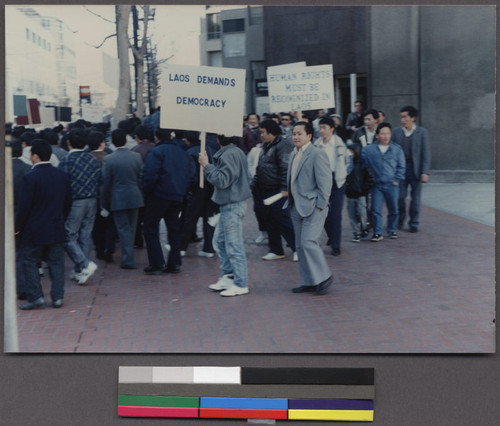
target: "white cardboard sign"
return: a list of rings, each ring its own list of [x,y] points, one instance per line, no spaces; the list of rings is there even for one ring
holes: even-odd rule
[[[82,117],[83,119],[92,123],[99,123],[103,121],[103,109],[101,106],[89,104],[83,104],[81,105],[82,111]]]
[[[335,107],[335,102],[333,84],[334,77],[332,64],[306,67],[289,64],[292,66],[287,67],[283,66],[267,68],[267,74],[269,101],[271,112],[294,111],[298,111],[311,110]]]
[[[160,127],[167,128],[211,132],[231,136],[242,136],[243,125],[245,90],[245,69],[239,69],[202,66],[169,65],[162,70],[161,85],[161,104]]]

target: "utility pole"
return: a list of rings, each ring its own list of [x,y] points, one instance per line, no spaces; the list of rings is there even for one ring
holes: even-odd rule
[[[138,15],[137,8],[134,4],[132,7],[133,29],[134,48],[137,50],[139,49],[138,36],[138,30],[139,20]],[[131,109],[130,113],[133,113],[133,108],[132,105],[134,100],[137,108],[137,98],[138,76],[138,67],[139,65],[137,60],[134,55],[134,62],[135,80],[134,78],[135,86],[135,90],[131,91]]]

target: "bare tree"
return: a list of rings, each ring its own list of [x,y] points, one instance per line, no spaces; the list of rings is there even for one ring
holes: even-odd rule
[[[117,37],[118,53],[120,75],[118,96],[114,113],[113,114],[112,128],[116,128],[119,121],[125,119],[129,109],[130,95],[130,80],[129,47],[129,43],[128,28],[131,9],[131,5],[115,5]]]
[[[145,114],[145,108],[144,95],[145,87],[144,62],[146,54],[148,31],[148,23],[151,15],[150,6],[140,6],[143,11],[143,20],[142,18],[143,26],[141,44],[138,48],[129,42],[129,46],[133,53],[136,64],[137,75],[136,92],[136,108],[137,106],[136,116],[142,119]]]

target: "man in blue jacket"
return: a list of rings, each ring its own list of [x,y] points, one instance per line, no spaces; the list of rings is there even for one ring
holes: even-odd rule
[[[143,168],[142,190],[144,197],[144,235],[150,265],[144,268],[144,274],[179,273],[181,264],[181,244],[182,236],[179,215],[181,211],[183,202],[190,186],[195,182],[195,165],[187,153],[183,150],[170,139],[166,139],[148,153]],[[159,238],[159,223],[163,217],[167,228],[169,243],[171,247],[166,264]],[[157,134],[162,130],[157,128]]]
[[[392,129],[390,123],[381,123],[376,130],[376,134],[377,142],[371,144],[362,149],[362,160],[372,168],[375,176],[375,184],[371,191],[372,197],[372,211],[373,233],[372,242],[377,242],[383,239],[382,231],[383,227],[382,212],[384,198],[388,209],[387,230],[390,239],[397,239],[399,184],[404,179],[405,173],[405,160],[402,148],[398,145],[391,141],[392,133]]]
[[[19,306],[22,310],[40,308],[44,306],[44,301],[38,268],[38,264],[44,257],[49,266],[52,284],[51,289],[52,306],[59,309],[63,304],[64,290],[64,259],[65,221],[71,209],[72,201],[70,179],[66,173],[52,166],[49,161],[52,151],[49,143],[43,140],[34,140],[31,149],[31,160],[34,165],[32,170],[23,176],[18,206],[15,219],[16,233],[21,239],[22,247],[23,269],[27,302]]]

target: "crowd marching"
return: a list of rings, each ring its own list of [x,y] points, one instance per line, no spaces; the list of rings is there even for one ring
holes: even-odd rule
[[[427,130],[416,125],[417,110],[409,105],[400,109],[401,126],[393,130],[382,111],[364,108],[359,100],[343,125],[341,117],[326,110],[300,113],[265,114],[263,118],[252,112],[245,117],[242,137],[206,134],[206,148],[202,152],[199,132],[160,128],[159,108],[142,121],[135,117],[122,121],[112,132],[108,123],[92,123],[82,120],[37,132],[22,126],[8,128],[7,140],[12,152],[16,254],[17,293],[23,310],[45,307],[40,278],[44,261],[50,270],[52,307],[59,308],[63,305],[65,278],[65,251],[72,264],[70,279],[85,285],[99,267],[92,257],[112,263],[117,240],[120,247],[120,269],[138,269],[134,249],[146,247],[149,265],[144,265],[144,274],[176,274],[181,272],[182,260],[190,243],[204,241],[197,255],[208,258],[217,256],[222,271],[219,280],[208,287],[224,296],[248,294],[248,273],[242,226],[248,199],[252,198],[258,232],[255,243],[268,243],[269,250],[261,260],[274,261],[285,257],[284,242],[294,262],[298,262],[300,283],[292,292],[325,295],[334,278],[318,241],[324,228],[333,257],[341,255],[341,221],[345,197],[354,244],[364,240],[379,242],[384,238],[383,203],[387,208],[386,237],[395,240],[407,221],[409,233],[418,232],[422,184],[429,180],[430,150]],[[168,241],[160,241],[160,222],[164,220]],[[203,238],[197,236],[197,225],[202,218]],[[200,168],[205,184],[199,184]],[[407,195],[412,198],[407,209]]]

